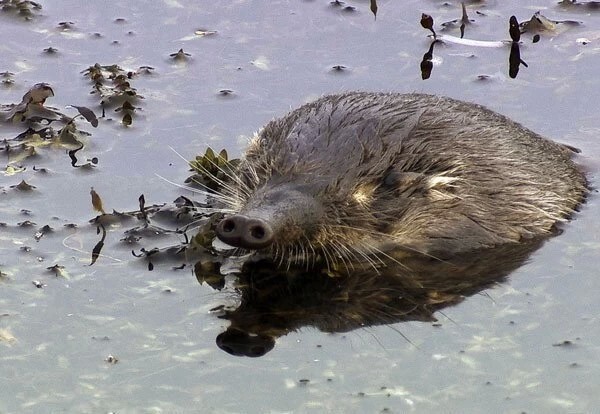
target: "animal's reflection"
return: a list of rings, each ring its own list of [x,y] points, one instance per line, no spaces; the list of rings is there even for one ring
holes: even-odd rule
[[[376,274],[372,269],[354,272],[349,275],[338,277],[326,274],[325,270],[305,271],[297,269],[281,270],[272,263],[264,261],[247,264],[239,276],[236,289],[239,294],[239,305],[236,309],[224,310],[220,317],[230,321],[230,327],[216,338],[219,347],[232,355],[256,357],[262,356],[273,348],[278,337],[305,327],[315,327],[324,332],[345,332],[374,325],[389,324],[405,321],[435,321],[434,313],[443,308],[457,304],[467,297],[504,280],[507,275],[524,263],[530,254],[540,246],[542,240],[534,240],[527,243],[511,245],[461,256],[448,261],[442,261],[423,256],[404,259],[401,265],[393,262]],[[197,274],[199,281],[204,277]]]

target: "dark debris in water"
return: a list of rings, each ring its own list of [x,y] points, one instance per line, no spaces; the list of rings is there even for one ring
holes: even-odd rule
[[[558,1],[558,5],[565,8],[580,11],[578,10],[591,11],[600,11],[600,1],[588,1],[566,0]]]
[[[37,231],[34,236],[34,238],[37,242],[38,241],[45,235],[52,232],[53,230],[49,225],[45,225]]]
[[[31,191],[35,189],[36,187],[27,183],[25,180],[23,180],[18,184],[9,186],[12,188],[21,191]]]
[[[552,20],[543,15],[539,10],[528,20],[520,23],[521,33],[542,34],[549,34],[554,35],[559,34],[572,27],[580,26],[582,22],[571,20]]]
[[[117,364],[119,361],[119,359],[115,356],[111,354],[110,354],[103,360],[107,363],[113,365]]]
[[[36,288],[40,289],[47,285],[45,285],[43,282],[37,280],[33,280],[32,283]]]
[[[192,56],[191,54],[186,52],[181,48],[178,51],[169,55],[171,59],[175,61],[184,62],[190,60]]]
[[[54,265],[47,268],[48,271],[56,276],[56,277],[63,276],[64,266],[57,264]]]
[[[101,238],[93,248],[91,266],[95,263],[101,255],[102,250],[108,237],[108,227],[116,224],[120,225],[128,223],[128,229],[124,230],[120,241],[125,244],[136,245],[149,240],[155,240],[169,236],[180,241],[161,247],[148,248],[144,246],[132,250],[133,256],[146,259],[148,263],[148,270],[154,270],[154,261],[163,259],[176,260],[181,264],[181,257],[185,256],[190,243],[187,233],[187,227],[191,224],[202,227],[202,222],[208,219],[204,212],[196,211],[195,204],[184,197],[180,197],[171,205],[163,204],[146,205],[146,198],[142,195],[138,198],[139,210],[124,212],[101,213],[89,222],[97,226],[98,234],[102,233]],[[94,190],[95,195],[92,199],[92,207],[99,212],[102,203],[99,194]],[[169,228],[157,222],[168,222],[167,226],[176,226]],[[131,221],[138,221],[139,225],[131,225]]]

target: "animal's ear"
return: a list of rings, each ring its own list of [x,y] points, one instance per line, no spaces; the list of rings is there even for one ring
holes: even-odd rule
[[[413,185],[423,182],[426,180],[425,174],[412,172],[405,172],[399,171],[395,169],[390,169],[383,178],[383,185],[388,188],[395,187],[399,187]]]
[[[439,199],[443,198],[445,199],[454,197],[454,183],[459,178],[443,174],[430,174],[414,172],[405,172],[392,169],[384,175],[382,182],[382,187],[399,192],[406,196],[414,195],[418,193],[425,194],[429,197]]]

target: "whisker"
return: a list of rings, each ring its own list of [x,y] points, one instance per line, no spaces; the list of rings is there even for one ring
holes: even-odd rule
[[[200,194],[206,197],[212,197],[224,203],[233,207],[238,203],[237,198],[232,197],[213,192],[207,187],[198,182],[198,184],[203,186],[208,191],[197,189],[184,185],[174,182],[158,174],[154,174],[159,178],[168,183],[175,186],[195,193]]]
[[[233,186],[228,182],[219,178],[212,173],[204,167],[198,163],[194,163],[187,160],[173,148],[169,146],[169,148],[189,165],[193,168],[195,167],[203,172],[202,173],[208,176],[219,185],[219,187],[233,195],[240,191],[245,194],[246,197],[250,195],[249,191],[239,177],[226,170],[215,163],[211,160],[208,160],[209,162],[225,175],[225,176],[238,185],[237,188]],[[195,181],[199,185],[203,184]]]

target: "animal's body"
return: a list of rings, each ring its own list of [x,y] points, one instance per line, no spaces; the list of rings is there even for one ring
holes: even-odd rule
[[[479,105],[433,95],[353,92],[344,94],[325,96],[268,123],[252,140],[239,166],[222,190],[235,214],[227,215],[217,226],[217,237],[232,246],[259,250],[279,261],[317,262],[345,264],[364,262],[374,265],[381,259],[397,252],[416,252],[440,258],[551,234],[557,223],[566,220],[583,200],[587,191],[585,177],[572,160],[573,149],[548,140],[503,116]]]

